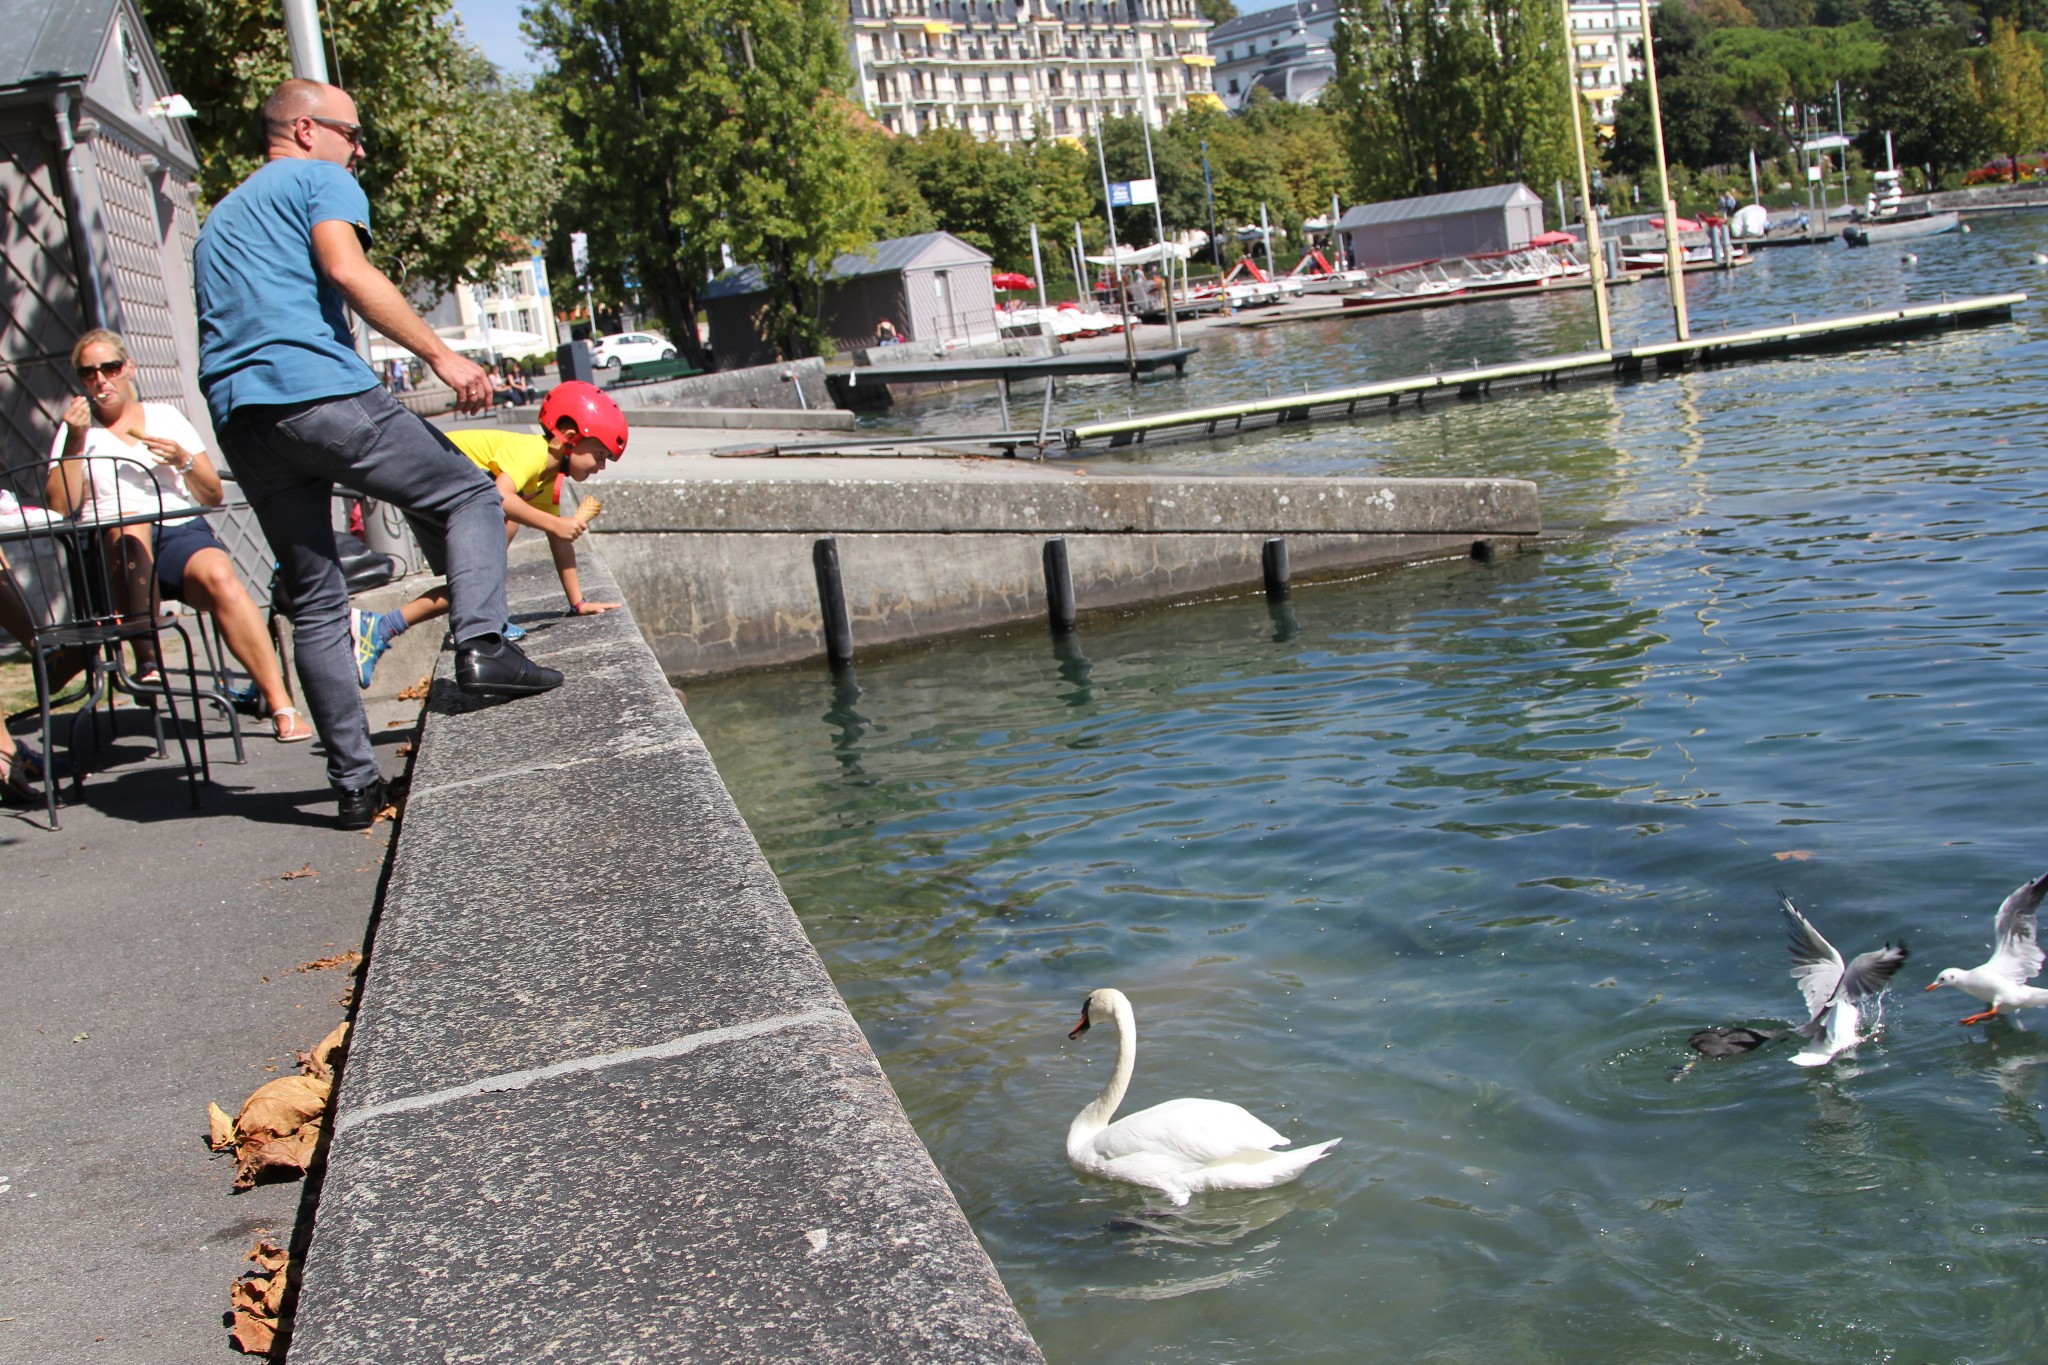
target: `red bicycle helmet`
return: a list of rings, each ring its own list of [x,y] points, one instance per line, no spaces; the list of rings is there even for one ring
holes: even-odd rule
[[[579,439],[595,438],[605,446],[612,460],[623,458],[628,438],[628,423],[616,403],[594,385],[580,381],[566,381],[553,388],[542,403],[539,420],[545,430],[557,433],[565,421],[574,429]]]

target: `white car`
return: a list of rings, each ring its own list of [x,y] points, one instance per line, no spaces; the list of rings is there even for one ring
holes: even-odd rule
[[[628,332],[599,338],[592,346],[592,361],[596,367],[617,369],[620,365],[672,359],[677,355],[675,347],[663,336],[650,332]]]

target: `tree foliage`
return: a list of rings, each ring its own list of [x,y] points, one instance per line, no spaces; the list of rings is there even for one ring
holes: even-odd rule
[[[1884,60],[1866,104],[1866,130],[1860,145],[1866,164],[1883,165],[1885,133],[1891,133],[1892,153],[1900,162],[1925,166],[1933,178],[1974,165],[1982,158],[1989,138],[1967,59],[1965,35],[1953,27],[1891,35]]]
[[[1338,122],[1357,197],[1375,200],[1449,191],[1515,180],[1544,184],[1567,173],[1571,165],[1570,98],[1565,74],[1562,20],[1554,6],[1513,4],[1503,0],[1341,0],[1334,52],[1338,72],[1323,98]]]
[[[487,277],[498,267],[531,254],[528,240],[545,234],[555,202],[564,145],[552,120],[522,90],[504,84],[490,64],[441,19],[445,6],[436,0],[328,0],[323,9],[332,78],[354,96],[366,131],[368,155],[359,174],[373,212],[372,259],[394,279],[442,288]],[[292,74],[285,35],[273,0],[144,0],[143,8],[172,82],[199,110],[192,126],[200,157],[199,193],[206,203],[216,202],[262,162],[265,145],[259,107],[276,84]]]
[[[698,286],[721,265],[724,250],[761,270],[769,292],[764,328],[786,355],[812,354],[822,343],[822,285],[835,256],[868,243],[882,212],[882,169],[845,93],[852,81],[837,5],[825,0],[647,0],[627,6],[608,0],[539,0],[525,11],[527,36],[555,65],[538,83],[575,149],[570,164],[571,225],[588,232],[593,276],[610,292],[639,288],[687,352],[697,358],[695,317]]]
[[[2048,85],[2044,85],[2041,47],[2021,35],[2011,20],[1994,20],[1990,42],[1980,55],[1975,72],[1975,85],[1983,114],[1985,131],[1991,147],[2011,159],[2011,176],[2017,182],[2021,153],[2038,149],[2048,136]]]

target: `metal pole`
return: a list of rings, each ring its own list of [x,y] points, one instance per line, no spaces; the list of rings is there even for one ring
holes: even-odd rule
[[[1205,195],[1207,205],[1212,261],[1220,273],[1222,269],[1220,241],[1217,234],[1213,196],[1213,187],[1207,153],[1206,137],[1201,142]]]
[[[1055,633],[1066,634],[1074,630],[1076,622],[1076,604],[1066,539],[1056,538],[1046,542],[1043,547],[1042,556],[1048,600],[1049,625]]]
[[[1611,351],[1613,346],[1609,303],[1606,292],[1605,258],[1600,239],[1597,208],[1591,204],[1589,171],[1586,157],[1581,100],[1578,90],[1578,73],[1575,46],[1569,39],[1571,28],[1570,0],[1561,0],[1568,40],[1566,46],[1566,65],[1582,214],[1585,225],[1588,262],[1592,281],[1600,346],[1602,351]]]
[[[1266,596],[1273,601],[1283,601],[1291,594],[1291,578],[1288,548],[1284,538],[1268,538],[1262,545],[1262,567]]]
[[[1038,227],[1035,222],[1030,225],[1030,236],[1034,269],[1034,278],[1037,288],[1038,306],[1042,314],[1047,307],[1044,277],[1044,272]]]
[[[293,75],[297,78],[329,83],[329,76],[316,0],[283,0],[283,14]]]
[[[1178,350],[1180,344],[1177,316],[1173,301],[1172,270],[1166,259],[1167,247],[1155,165],[1150,137],[1150,129],[1153,109],[1146,66],[1139,48],[1134,12],[1134,61],[1139,75],[1140,95],[1143,105],[1141,121],[1148,176],[1152,181],[1154,189],[1153,203],[1157,243],[1161,257],[1162,277],[1165,282],[1165,306],[1169,331],[1169,345]]]
[[[1664,211],[1668,279],[1678,340],[1689,341],[1689,327],[1684,290],[1683,251],[1679,238],[1676,203],[1672,196],[1661,119],[1661,106],[1656,75],[1649,0],[1638,0],[1643,41],[1645,71],[1650,102],[1654,147]]]
[[[1106,155],[1101,134],[1099,106],[1091,96],[1090,104],[1100,173],[1104,190],[1105,212],[1108,227],[1111,267],[1116,284],[1120,328],[1124,337],[1130,380],[1135,383],[1137,376],[1135,340],[1130,328],[1128,303],[1115,228],[1111,191],[1106,168]]]
[[[836,539],[827,536],[813,543],[813,561],[821,607],[821,627],[829,663],[835,671],[848,667],[853,661],[850,621],[844,595]]]
[[[1277,277],[1271,247],[1271,232],[1266,203],[1261,202],[1261,226],[1267,272],[1269,279]]]

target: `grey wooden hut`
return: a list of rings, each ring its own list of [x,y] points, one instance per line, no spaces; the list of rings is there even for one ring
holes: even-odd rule
[[[1541,198],[1520,182],[1353,207],[1338,222],[1352,266],[1373,269],[1432,260],[1475,256],[1520,249],[1543,231]]]
[[[880,322],[888,320],[905,342],[931,347],[997,338],[997,302],[991,280],[991,256],[949,233],[941,231],[878,242],[866,250],[837,256],[822,295],[825,330],[840,350],[877,345]],[[723,273],[699,295],[709,322],[710,343],[721,370],[775,361],[774,341],[763,334],[761,314],[766,295],[758,268],[746,265]]]
[[[194,192],[197,157],[187,125],[164,107],[172,91],[135,0],[0,0],[0,261],[0,361],[9,382],[0,383],[0,464],[45,457],[65,406],[78,391],[69,370],[69,349],[83,330],[105,325],[123,334],[138,365],[138,387],[145,398],[176,403],[204,434],[211,434],[196,377],[197,339],[189,260],[198,229]]]

